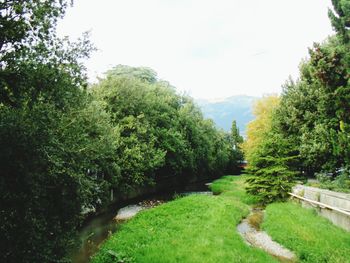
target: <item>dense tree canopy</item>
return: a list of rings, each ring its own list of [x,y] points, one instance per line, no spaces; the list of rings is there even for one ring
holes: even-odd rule
[[[204,119],[200,111],[188,97],[177,95],[174,88],[165,81],[158,80],[155,72],[147,68],[136,68],[120,65],[107,72],[105,79],[93,88],[93,93],[105,106],[106,111],[111,114],[113,124],[120,131],[121,145],[118,150],[118,154],[121,158],[119,162],[121,169],[123,183],[130,186],[140,184],[146,181],[151,182],[154,178],[159,180],[171,176],[177,176],[185,181],[212,176],[226,170],[232,149],[224,146],[229,143],[226,135],[222,132],[217,131],[213,123]]]
[[[63,15],[67,5],[67,1],[6,1],[1,3],[0,98],[0,168],[1,172],[0,189],[2,194],[0,216],[2,237],[1,262],[54,262],[64,258],[75,234],[76,229],[81,221],[81,214],[83,210],[107,199],[109,187],[113,186],[119,174],[114,159],[117,134],[109,122],[109,116],[98,103],[93,101],[83,88],[86,82],[81,58],[88,57],[91,47],[86,37],[76,43],[58,39],[55,33],[56,20]]]

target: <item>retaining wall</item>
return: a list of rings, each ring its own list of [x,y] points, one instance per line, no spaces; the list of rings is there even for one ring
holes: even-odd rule
[[[305,186],[303,185],[296,185],[293,189],[293,193],[302,197],[315,201],[350,212],[350,194],[336,192],[328,190]],[[316,206],[306,201],[301,201],[302,207],[311,207],[315,208],[320,215],[328,219],[336,225],[350,232],[350,216],[346,215],[334,210],[324,207],[320,206]]]

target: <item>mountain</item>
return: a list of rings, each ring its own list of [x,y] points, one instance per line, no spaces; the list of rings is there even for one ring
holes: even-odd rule
[[[223,99],[217,100],[206,100],[200,99],[195,101],[202,111],[205,117],[213,119],[217,126],[225,130],[226,131],[230,131],[233,120],[236,120],[241,135],[245,135],[246,126],[250,121],[254,119],[252,112],[252,107],[255,100],[259,98],[255,97],[242,95],[234,96]]]

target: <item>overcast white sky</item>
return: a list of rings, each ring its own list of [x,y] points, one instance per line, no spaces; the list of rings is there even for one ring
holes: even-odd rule
[[[74,7],[68,9],[66,16],[59,24],[59,34],[75,38],[85,31],[91,30],[91,40],[99,50],[86,62],[91,80],[117,64],[150,67],[157,71],[160,78],[168,81],[180,91],[185,91],[193,97],[210,99],[242,94],[258,96],[270,93],[279,93],[282,85],[289,76],[298,77],[298,66],[302,58],[307,57],[307,49],[315,42],[322,42],[332,31],[327,15],[327,7],[331,6],[330,0],[128,0],[75,0]]]

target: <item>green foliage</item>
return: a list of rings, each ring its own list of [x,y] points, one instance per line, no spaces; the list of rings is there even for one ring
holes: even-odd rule
[[[337,34],[321,44],[314,44],[313,48],[309,49],[310,58],[302,63],[300,67],[300,79],[295,82],[291,79],[286,82],[279,106],[270,115],[271,125],[266,124],[258,126],[258,132],[254,133],[248,129],[248,139],[245,148],[249,163],[250,171],[253,175],[249,180],[248,192],[258,195],[264,203],[284,199],[292,184],[293,175],[311,176],[318,172],[334,172],[341,167],[348,167],[350,162],[349,155],[350,138],[349,134],[350,88],[349,17],[349,1],[333,0],[334,11],[329,11],[331,22]],[[333,183],[327,182],[328,186],[339,184],[346,185],[345,180],[341,177]],[[251,124],[260,123],[259,118]],[[260,138],[258,141],[253,138]]]
[[[124,78],[122,77],[137,79],[147,83],[156,83],[157,81],[157,74],[153,69],[146,67],[133,67],[125,65],[118,65],[107,71],[107,75],[111,78],[120,78],[118,77]]]
[[[23,57],[24,65],[19,62],[16,74],[20,76],[11,83],[5,78],[2,83],[6,86],[0,110],[1,117],[0,130],[1,159],[0,167],[4,174],[0,182],[0,189],[4,194],[0,218],[3,223],[1,230],[5,233],[6,246],[1,246],[3,258],[6,262],[47,262],[63,260],[69,247],[73,246],[75,233],[83,217],[82,213],[105,206],[110,203],[109,196],[111,189],[118,196],[148,184],[155,183],[170,176],[183,183],[219,175],[227,169],[231,151],[230,141],[225,133],[217,130],[212,121],[204,120],[200,111],[189,98],[177,95],[172,87],[164,81],[158,81],[152,70],[126,67],[114,68],[89,94],[82,88],[83,76],[79,73],[81,68],[76,57],[71,58],[69,66],[77,70],[78,75],[68,69],[65,64],[47,54],[47,63],[42,64],[38,70],[39,62],[30,57]],[[54,76],[57,81],[52,83],[48,80]],[[3,72],[8,72],[13,69],[8,66]],[[30,54],[34,55],[37,50],[32,50]]]
[[[45,0],[41,1],[33,0],[22,1],[12,0],[7,1],[2,1],[0,4],[1,15],[0,20],[1,27],[0,28],[0,56],[1,56],[8,52],[26,47],[36,42],[38,39],[43,40],[50,40],[52,31],[56,24],[58,18],[63,16],[69,1],[55,0]]]
[[[91,100],[84,90],[85,79],[81,59],[88,56],[91,46],[85,35],[81,42],[71,43],[67,40],[57,39],[55,32],[56,19],[63,15],[67,1],[7,1],[1,4],[0,75],[0,168],[2,172],[0,180],[1,204],[0,214],[2,241],[0,260],[6,262],[53,262],[64,260],[68,248],[73,244],[76,229],[81,222],[81,214],[85,208],[101,206],[105,203],[110,188],[115,185],[119,175],[114,156],[118,134],[110,124],[110,116],[105,112],[100,104]]]
[[[324,172],[316,173],[316,178],[318,182],[317,186],[322,188],[329,189],[334,191],[343,192],[350,192],[350,180],[349,169],[343,168],[337,173],[337,175],[336,176],[332,176],[332,174]]]
[[[297,157],[294,153],[289,142],[285,140],[277,133],[273,129],[270,132],[266,133],[262,142],[250,162],[248,171],[251,175],[247,179],[248,187],[246,188],[247,192],[258,197],[259,201],[264,204],[270,203],[276,201],[281,201],[286,200],[291,189],[294,184],[294,178],[296,173],[293,169],[293,165]]]
[[[322,172],[320,173],[316,173],[315,176],[316,174],[316,179],[322,184],[327,184],[331,183],[331,176],[330,178],[329,174]]]
[[[281,103],[280,122],[286,136],[295,140],[300,152],[301,161],[300,165],[305,172],[311,174],[315,172],[326,171],[334,172],[336,168],[349,164],[347,148],[349,141],[348,132],[350,103],[349,90],[350,86],[349,78],[350,66],[349,43],[349,23],[350,7],[348,1],[334,0],[333,5],[334,12],[329,9],[329,16],[332,24],[337,34],[321,44],[314,44],[313,48],[309,50],[310,59],[302,64],[300,68],[301,78],[296,82],[289,82],[286,86]]]
[[[334,11],[330,10],[328,12],[329,17],[331,21],[331,23],[335,31],[340,35],[344,42],[348,42],[350,39],[349,33],[350,23],[350,5],[349,1],[345,0],[332,0]]]
[[[33,73],[33,78],[27,79],[27,84],[18,80],[25,93],[11,98],[13,103],[4,102],[0,108],[1,119],[0,128],[1,161],[0,167],[4,174],[0,182],[0,189],[4,194],[1,213],[2,230],[5,234],[6,246],[1,246],[3,258],[6,262],[49,262],[63,259],[69,247],[73,245],[75,232],[81,221],[83,212],[109,205],[109,193],[113,189],[118,196],[133,189],[172,176],[183,182],[216,176],[226,170],[230,160],[231,146],[227,135],[215,128],[213,122],[203,119],[202,114],[189,98],[178,96],[170,85],[162,81],[151,81],[132,75],[109,74],[89,94],[79,87],[64,70],[51,72],[51,67],[47,65],[49,74],[36,76],[31,63],[27,71]],[[36,91],[37,83],[34,78],[39,76],[46,82],[51,74],[63,79],[36,94],[38,96],[31,96],[31,90]],[[136,69],[142,75],[142,69]],[[22,239],[15,238],[20,234]]]
[[[232,122],[231,131],[231,137],[233,142],[234,148],[236,148],[238,149],[240,144],[243,143],[243,137],[241,136],[239,132],[239,127],[238,129],[237,124],[235,120]]]
[[[300,262],[330,262],[334,263],[339,262],[350,262],[349,256],[350,250],[350,234],[344,230],[337,227],[328,220],[317,215],[315,211],[311,209],[305,209],[296,204],[288,203],[277,203],[267,206],[264,221],[262,227],[273,239],[287,248],[295,252]]]
[[[42,1],[33,0],[25,1],[10,0],[0,4],[1,15],[0,40],[0,105],[5,105],[13,107],[32,107],[35,102],[55,103],[61,109],[77,100],[77,89],[86,85],[86,81],[82,59],[87,58],[93,49],[86,33],[75,43],[70,42],[68,38],[60,39],[56,36],[56,20],[64,15],[68,1],[50,1],[46,0]]]
[[[120,132],[120,146],[117,151],[118,163],[121,168],[121,189],[127,189],[145,183],[149,183],[169,177],[175,177],[184,182],[218,175],[226,171],[231,157],[230,141],[226,134],[216,129],[213,122],[204,119],[198,107],[187,97],[177,95],[174,88],[166,82],[158,80],[154,71],[147,68],[136,68],[120,65],[107,72],[106,77],[93,87],[93,95],[105,105],[105,110],[111,114],[113,124]]]
[[[247,179],[247,192],[257,197],[262,204],[266,204],[279,200],[285,200],[288,196],[294,181],[295,171],[295,161],[298,155],[293,148],[293,143],[284,138],[279,132],[279,124],[276,115],[279,99],[274,96],[264,98],[257,102],[255,109],[256,120],[252,121],[248,127],[247,132],[248,136],[247,140],[244,144],[244,149],[249,166],[247,171],[250,175]]]
[[[58,111],[50,104],[35,105],[30,109],[15,109],[3,106],[0,111],[0,168],[3,172],[0,183],[0,189],[3,194],[0,217],[2,223],[1,230],[4,235],[1,255],[6,262],[50,262],[61,259],[65,254],[80,222],[80,214],[83,208],[98,204],[107,199],[108,189],[114,182],[118,174],[113,163],[113,153],[115,149],[115,133],[112,127],[108,125],[108,116],[96,105],[88,102],[88,105],[65,112]]]
[[[243,153],[242,149],[243,137],[239,134],[239,129],[235,120],[232,123],[230,136],[231,146],[232,148],[230,158],[230,162],[231,166],[227,172],[235,174],[239,174],[241,172],[241,168],[239,168],[239,164],[243,161]]]
[[[349,76],[350,60],[348,47],[340,42],[337,37],[333,37],[322,45],[315,44],[314,48],[310,50],[310,60],[305,62],[301,66],[301,79],[297,82],[290,81],[286,84],[278,114],[279,124],[281,134],[289,140],[294,141],[300,154],[300,167],[308,174],[312,174],[323,170],[327,171],[331,171],[348,163],[347,145],[349,144],[349,140],[347,127],[350,120],[347,113],[350,109],[349,98]]]
[[[265,133],[271,129],[272,123],[272,117],[274,112],[279,104],[279,97],[271,95],[273,96],[268,96],[256,101],[253,108],[253,112],[255,117],[256,118],[247,125],[247,138],[242,145],[243,151],[244,151],[245,159],[250,163],[254,157],[255,154],[258,150],[259,146],[264,139]]]
[[[68,105],[73,104],[86,84],[86,80],[82,63],[82,59],[88,57],[92,47],[88,39],[88,35],[86,34],[76,43],[72,43],[67,39],[61,40],[53,36],[49,44],[40,42],[30,48],[7,54],[2,59],[4,66],[0,68],[0,104],[7,105],[13,107],[32,107],[33,104],[39,102],[51,103],[62,109]]]

